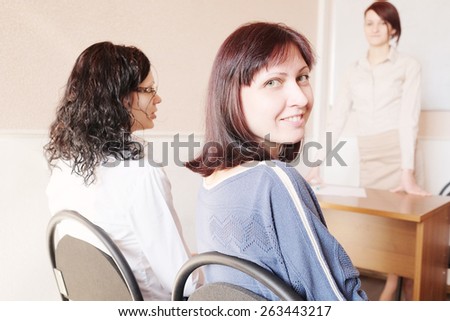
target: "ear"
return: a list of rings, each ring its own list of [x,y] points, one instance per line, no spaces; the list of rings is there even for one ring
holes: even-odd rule
[[[131,95],[126,95],[122,100],[122,104],[127,108],[131,108],[132,104],[132,100]]]

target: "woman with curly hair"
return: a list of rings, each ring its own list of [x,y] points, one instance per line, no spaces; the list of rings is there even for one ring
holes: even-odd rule
[[[56,114],[56,119],[50,127],[50,141],[45,147],[46,156],[52,172],[47,191],[50,210],[52,214],[64,209],[75,210],[104,229],[121,249],[133,270],[145,300],[169,300],[175,274],[190,255],[182,235],[181,226],[173,205],[170,182],[162,168],[151,166],[146,160],[145,142],[133,135],[133,131],[153,128],[156,117],[157,105],[162,101],[157,91],[149,60],[141,50],[132,46],[115,45],[109,42],[101,42],[88,47],[77,59],[68,80],[65,92]],[[191,292],[196,285],[193,279],[186,292]]]

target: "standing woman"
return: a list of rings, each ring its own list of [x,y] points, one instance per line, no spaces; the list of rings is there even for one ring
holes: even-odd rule
[[[201,155],[186,164],[188,168],[204,176],[204,182],[199,192],[197,210],[197,244],[200,252],[216,251],[250,260],[276,274],[307,300],[364,300],[368,297],[360,288],[359,275],[342,247],[327,229],[321,210],[312,190],[295,168],[288,164],[297,157],[305,131],[305,126],[313,105],[313,93],[309,82],[310,72],[315,60],[311,45],[305,37],[287,26],[279,24],[257,22],[240,27],[225,40],[217,53],[210,78],[206,108],[206,124],[205,143]],[[253,279],[225,267],[212,266],[205,269],[206,282],[222,281],[240,285],[269,299],[277,299]]]
[[[144,141],[133,135],[133,131],[153,128],[158,104],[162,101],[158,94],[149,59],[138,48],[113,44],[108,41],[94,44],[83,51],[76,61],[67,83],[65,93],[57,110],[56,119],[50,127],[50,141],[45,147],[46,156],[52,172],[47,191],[50,210],[52,215],[63,209],[75,210],[104,229],[123,252],[135,275],[145,300],[169,300],[175,275],[180,267],[190,256],[182,235],[180,223],[173,205],[170,184],[162,168],[149,165]],[[196,281],[192,281],[187,292],[193,290]],[[67,233],[81,233],[72,227]]]
[[[421,98],[421,66],[415,59],[396,50],[401,34],[401,25],[398,11],[391,3],[379,1],[372,4],[364,11],[364,31],[369,47],[367,54],[350,66],[335,105],[332,109],[329,125],[327,131],[333,133],[333,143],[338,142],[351,108],[356,111],[358,130],[358,145],[360,157],[360,187],[381,189],[425,196],[430,194],[419,186],[416,180],[416,170],[421,168],[415,162],[415,157]],[[386,286],[379,300],[389,300],[393,298],[398,278],[394,275],[389,275]],[[308,175],[306,179],[312,183],[320,182],[319,167],[314,167]]]

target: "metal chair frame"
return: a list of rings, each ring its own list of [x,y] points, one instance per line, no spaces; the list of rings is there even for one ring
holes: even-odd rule
[[[140,289],[133,273],[127,261],[120,250],[103,229],[96,225],[77,212],[70,210],[63,210],[54,215],[50,220],[48,224],[47,230],[48,246],[52,268],[53,268],[55,272],[56,266],[56,257],[55,252],[57,244],[55,244],[55,232],[59,223],[65,220],[70,220],[78,222],[89,230],[105,247],[109,253],[104,253],[112,258],[128,289],[132,300],[137,301],[143,301],[143,298]],[[68,297],[62,293],[60,288],[61,299],[65,301],[69,300],[70,295]],[[55,276],[57,283],[59,282],[58,277],[55,273]]]
[[[189,276],[198,268],[205,265],[216,264],[231,267],[247,274],[265,286],[283,301],[303,301],[304,299],[286,283],[274,274],[255,263],[244,259],[216,252],[206,252],[194,256],[187,261],[180,269],[175,279],[172,295],[172,301],[182,301],[183,299],[184,286]]]

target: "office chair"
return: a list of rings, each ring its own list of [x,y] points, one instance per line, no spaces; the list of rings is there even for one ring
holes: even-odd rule
[[[51,263],[62,300],[87,301],[142,301],[143,297],[133,273],[125,258],[117,246],[111,239],[105,231],[75,211],[63,210],[54,215],[49,222],[47,229],[47,236]],[[56,235],[58,224],[66,221],[77,222],[88,229],[104,246],[108,253],[89,243],[76,237],[66,234],[57,242]]]
[[[206,252],[191,257],[180,269],[175,279],[172,294],[172,301],[180,301],[184,300],[183,294],[186,281],[192,272],[198,268],[205,265],[216,264],[234,268],[249,275],[273,292],[276,296],[285,301],[301,301],[304,299],[281,279],[272,273],[253,262],[240,258],[216,252]],[[249,290],[239,286],[223,282],[205,284],[198,288],[189,296],[188,301],[266,301],[265,298],[254,293]]]
[[[439,193],[439,195],[444,196],[450,196],[450,182],[448,182],[442,189]]]

